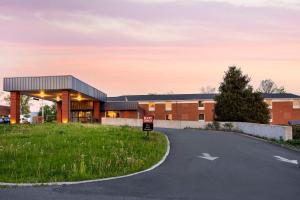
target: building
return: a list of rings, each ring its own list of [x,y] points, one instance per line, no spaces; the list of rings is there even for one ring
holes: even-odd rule
[[[215,103],[214,98],[216,94],[182,94],[160,95],[133,95],[114,97],[107,97],[107,95],[99,90],[83,82],[72,76],[68,75],[66,76],[23,77],[4,78],[4,90],[11,93],[11,107],[10,111],[11,119],[11,123],[19,123],[20,109],[20,95],[27,95],[32,97],[44,99],[56,102],[57,108],[57,121],[62,123],[73,122],[101,122],[101,117],[114,118],[141,118],[146,115],[153,115],[155,119],[162,120],[198,121],[207,122],[212,122],[214,119],[214,107]],[[300,96],[292,94],[264,94],[265,100],[269,107],[272,118],[270,123],[275,124],[287,124],[291,120],[300,120]]]
[[[107,95],[99,90],[89,85],[70,75],[64,76],[53,76],[31,77],[22,77],[4,78],[3,85],[4,91],[10,92],[11,100],[11,108],[10,110],[11,124],[18,123],[20,122],[20,95],[27,95],[36,98],[43,99],[55,102],[57,106],[57,121],[62,123],[75,122],[101,122],[101,114],[100,112],[101,108],[107,100]]]
[[[137,102],[139,110],[131,111],[130,119],[138,116],[133,113],[139,113],[139,116],[146,115],[152,115],[159,120],[171,120],[194,121],[212,122],[214,119],[214,107],[215,103],[214,98],[217,94],[173,94],[169,95],[136,95],[113,97],[108,97],[108,102],[120,103],[130,103]],[[300,120],[300,96],[286,93],[284,94],[263,94],[266,103],[268,104],[271,115],[271,119],[270,123],[273,124],[287,125],[290,120]],[[107,113],[106,117],[123,117],[123,110],[111,110],[107,109]]]

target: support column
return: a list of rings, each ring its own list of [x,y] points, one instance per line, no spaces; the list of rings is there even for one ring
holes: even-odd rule
[[[62,122],[64,123],[66,123],[70,122],[70,92],[68,91],[62,91],[62,116],[61,114],[62,118]]]
[[[101,123],[101,115],[100,108],[101,110],[101,105],[100,101],[94,101],[93,104],[93,121],[97,123]]]
[[[57,123],[62,123],[62,102],[57,102],[56,105],[56,113],[57,111],[56,116]]]
[[[11,124],[19,124],[20,122],[20,92],[11,92],[10,95],[10,100],[11,104],[10,109],[10,120]]]

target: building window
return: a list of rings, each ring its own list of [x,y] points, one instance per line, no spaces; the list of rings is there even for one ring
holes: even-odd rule
[[[204,105],[203,101],[199,101],[198,103],[198,107],[204,107]]]
[[[113,111],[109,111],[106,113],[106,117],[109,118],[119,118],[120,116],[120,112]]]
[[[149,111],[155,111],[155,103],[151,102],[147,105],[149,106]]]
[[[300,108],[300,100],[294,100],[293,103],[293,108],[297,109]]]
[[[166,112],[167,111],[172,111],[172,103],[171,102],[167,102],[165,105]]]
[[[205,115],[203,114],[199,114],[199,121],[204,121],[205,119]]]
[[[166,120],[172,120],[172,114],[167,114],[166,116]]]
[[[273,114],[274,113],[270,112],[270,123],[274,122],[273,121]]]
[[[203,101],[198,101],[198,110],[204,110],[204,105]]]
[[[269,106],[267,107],[272,108],[272,100],[265,100],[265,103]]]

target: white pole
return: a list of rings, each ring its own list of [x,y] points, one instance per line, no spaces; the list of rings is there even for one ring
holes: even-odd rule
[[[42,101],[42,123],[44,123],[44,111],[43,98]]]

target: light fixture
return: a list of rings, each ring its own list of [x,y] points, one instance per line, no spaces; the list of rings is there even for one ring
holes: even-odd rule
[[[78,101],[81,101],[82,99],[81,95],[79,94],[77,98]]]
[[[56,99],[57,102],[61,101],[61,100],[60,96],[57,96]]]
[[[43,98],[45,97],[45,95],[44,91],[41,91],[40,93],[40,97]]]
[[[64,119],[61,121],[65,124],[68,123],[68,119]]]

